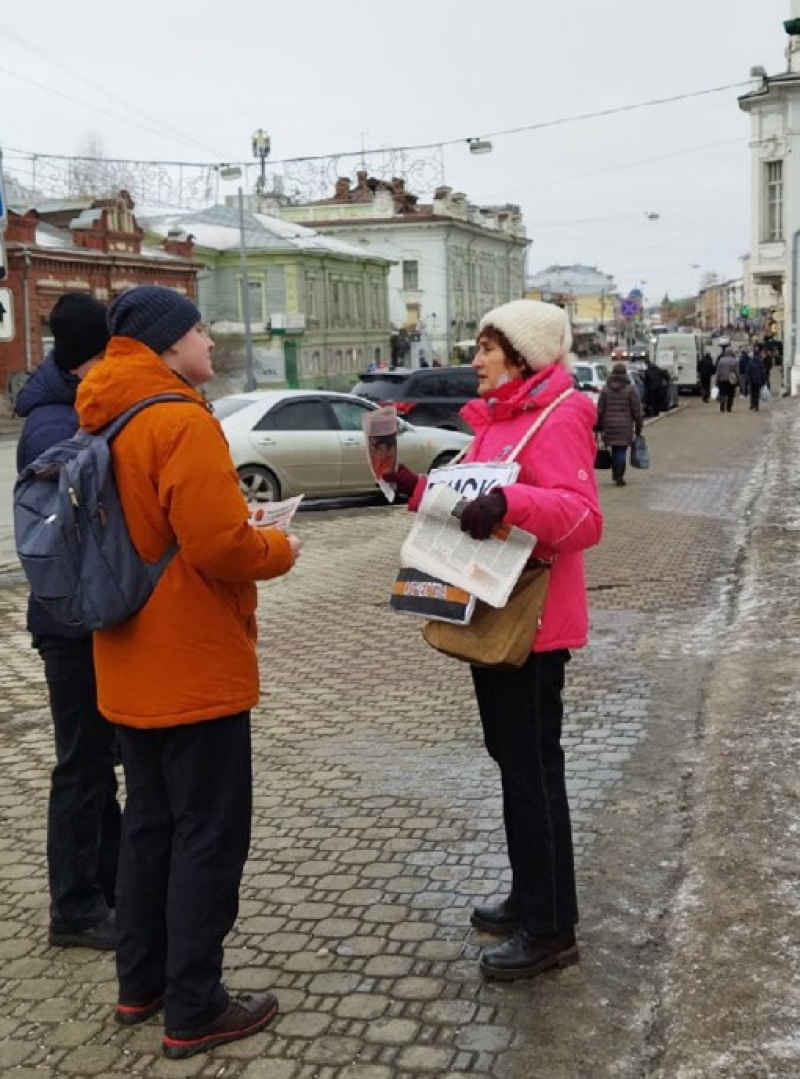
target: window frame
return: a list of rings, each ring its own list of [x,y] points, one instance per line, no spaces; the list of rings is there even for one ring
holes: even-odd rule
[[[762,199],[762,243],[775,243],[782,242],[785,238],[784,225],[785,221],[784,206],[784,195],[785,173],[783,159],[774,159],[763,162]],[[771,176],[771,172],[777,173],[777,177]]]

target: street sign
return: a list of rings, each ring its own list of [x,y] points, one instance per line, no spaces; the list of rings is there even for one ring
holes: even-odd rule
[[[13,340],[15,334],[14,327],[14,319],[13,298],[10,289],[6,288],[0,288],[0,342],[8,342]]]

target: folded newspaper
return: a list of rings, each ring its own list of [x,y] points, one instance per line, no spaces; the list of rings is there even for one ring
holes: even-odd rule
[[[454,512],[463,500],[459,492],[445,484],[437,484],[427,489],[418,509],[413,527],[401,550],[401,564],[437,578],[482,600],[493,607],[499,608],[505,605],[536,544],[536,537],[513,526],[501,525],[488,540],[475,540],[460,531],[460,522]]]

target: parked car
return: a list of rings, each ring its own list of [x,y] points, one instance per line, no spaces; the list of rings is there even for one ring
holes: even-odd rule
[[[621,345],[614,349],[611,354],[612,361],[624,361],[629,360],[642,361],[650,357],[650,348],[647,343],[639,341],[628,345]]]
[[[369,466],[362,426],[363,414],[378,407],[374,404],[348,394],[306,390],[243,392],[218,399],[212,404],[229,444],[243,494],[248,501],[272,501],[299,494],[316,497],[334,497],[375,493],[376,485]],[[463,432],[417,428],[400,419],[398,429],[398,461],[418,473],[446,465],[470,440]]]
[[[577,360],[573,365],[573,372],[580,389],[597,394],[603,389],[610,372],[610,367],[606,362]]]
[[[413,370],[392,370],[363,373],[351,393],[380,404],[391,404],[404,419],[417,425],[463,431],[470,431],[459,415],[460,409],[470,400],[477,396],[478,379],[475,370],[469,366],[459,366]]]

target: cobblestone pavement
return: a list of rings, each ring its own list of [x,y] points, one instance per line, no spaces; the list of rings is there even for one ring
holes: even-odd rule
[[[501,894],[508,882],[497,775],[482,747],[469,673],[426,648],[413,621],[390,614],[386,601],[409,518],[400,508],[377,507],[302,516],[302,562],[288,578],[262,586],[260,654],[264,693],[254,721],[255,791],[254,838],[238,922],[226,952],[228,984],[235,989],[277,988],[282,1013],[272,1028],[250,1039],[182,1063],[162,1060],[158,1022],[128,1031],[111,1022],[115,990],[113,958],[84,951],[50,949],[46,943],[45,808],[52,751],[42,674],[24,629],[24,587],[14,572],[0,579],[2,666],[0,824],[0,1072],[4,1077],[223,1076],[227,1079],[489,1079],[655,1076],[665,1053],[660,1015],[666,916],[683,877],[693,773],[702,727],[703,690],[717,633],[725,626],[746,485],[779,417],[795,404],[776,400],[772,412],[755,416],[740,407],[729,417],[692,399],[683,410],[647,427],[654,467],[619,490],[601,473],[607,536],[588,559],[593,623],[593,643],[568,668],[566,743],[582,906],[581,965],[514,986],[483,984],[475,963],[485,939],[467,925],[474,900]]]

